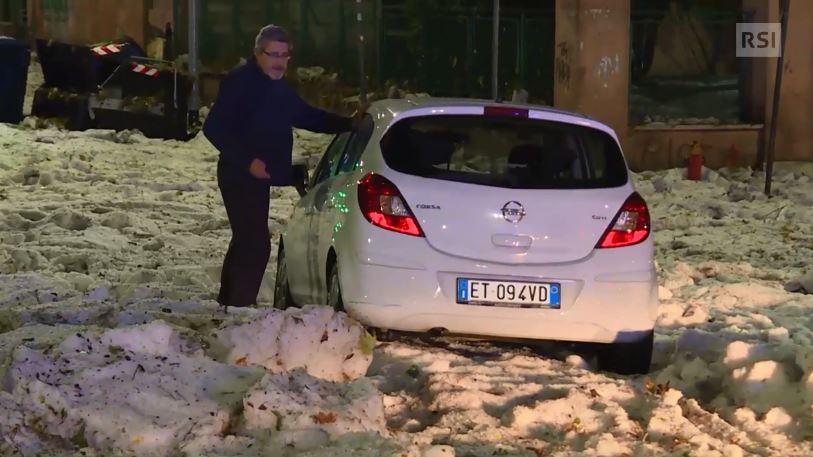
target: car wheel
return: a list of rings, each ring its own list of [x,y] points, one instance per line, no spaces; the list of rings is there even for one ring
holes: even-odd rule
[[[336,311],[344,311],[344,306],[339,279],[338,268],[338,261],[333,261],[330,271],[330,275],[328,279],[328,286],[327,305],[331,307]]]
[[[650,331],[642,340],[628,343],[616,343],[605,346],[599,356],[599,364],[601,369],[618,373],[619,374],[645,374],[649,372],[653,350],[654,338],[654,331]]]
[[[274,294],[274,308],[281,309],[286,309],[293,306],[297,306],[291,294],[289,284],[288,277],[287,264],[284,247],[280,243],[277,259],[277,267],[275,279]]]

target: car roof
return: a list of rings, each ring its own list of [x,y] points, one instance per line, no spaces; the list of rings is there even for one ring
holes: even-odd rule
[[[368,111],[375,118],[385,120],[389,123],[402,114],[417,110],[451,107],[476,107],[497,106],[507,108],[527,109],[552,115],[557,121],[575,124],[584,125],[589,121],[589,126],[611,132],[612,128],[585,115],[555,108],[549,106],[495,101],[486,99],[433,97],[423,96],[412,96],[401,99],[383,99],[372,102]]]

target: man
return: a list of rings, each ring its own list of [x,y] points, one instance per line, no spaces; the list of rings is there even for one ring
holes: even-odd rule
[[[268,228],[269,196],[270,186],[288,186],[293,184],[291,158],[293,141],[292,126],[322,133],[337,133],[353,129],[360,124],[365,106],[352,118],[341,117],[313,107],[304,102],[284,80],[292,47],[287,31],[278,26],[270,25],[261,29],[255,40],[254,56],[244,65],[232,70],[221,83],[217,98],[203,128],[204,134],[220,152],[217,170],[218,183],[232,230],[232,237],[223,265],[218,302],[224,306],[247,306],[254,305],[270,254],[270,236]]]

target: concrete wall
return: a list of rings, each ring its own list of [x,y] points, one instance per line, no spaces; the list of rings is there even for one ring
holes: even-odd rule
[[[554,73],[554,106],[584,113],[610,125],[617,131],[634,169],[659,168],[682,165],[682,155],[676,151],[695,140],[703,144],[711,167],[724,164],[732,143],[739,152],[739,161],[747,164],[762,147],[767,136],[761,125],[770,121],[776,59],[738,59],[737,64],[746,69],[745,90],[750,101],[748,119],[751,125],[663,128],[630,127],[628,111],[629,100],[630,0],[556,0],[556,17]],[[172,17],[172,0],[28,0],[30,31],[36,36],[74,43],[91,43],[128,34],[142,45]],[[813,1],[793,0],[791,6],[778,128],[776,160],[813,160],[813,26]],[[778,0],[742,0],[743,11],[753,11],[753,22],[775,22],[779,20]],[[316,26],[308,31],[319,49],[336,38]],[[291,31],[298,33],[297,16],[292,13]],[[183,39],[185,24],[176,24],[175,30]],[[216,87],[216,82],[204,82],[204,89]],[[372,38],[367,49],[373,54],[374,44]],[[352,15],[352,4],[346,4],[346,12]],[[347,36],[352,39],[353,30],[346,30]]]
[[[18,37],[19,32],[18,27],[14,24],[10,22],[0,22],[0,36],[5,36]]]
[[[74,44],[88,44],[120,37],[125,35],[131,37],[143,46],[172,18],[172,0],[28,0],[29,28],[36,38],[48,38]]]
[[[162,31],[167,23],[173,23],[173,0],[153,0],[151,1],[146,1],[147,7],[147,27]]]
[[[626,139],[625,153],[632,170],[662,169],[686,166],[685,160],[693,142],[697,140],[702,147],[706,166],[716,169],[725,166],[734,166],[741,167],[750,166],[754,163],[762,138],[762,126],[683,126],[667,128],[633,127]]]
[[[630,0],[556,0],[556,46],[554,96],[555,106],[584,113],[616,129],[632,168],[639,170],[682,166],[685,152],[694,140],[703,146],[707,165],[715,168],[730,164],[753,165],[767,138],[767,126],[770,119],[776,59],[738,59],[737,64],[745,68],[745,91],[750,101],[748,105],[750,123],[726,126],[681,126],[669,128],[630,127],[628,115]],[[813,29],[809,25],[813,20],[813,1],[792,1],[788,30],[775,159],[782,161],[796,160],[813,161]],[[778,0],[743,0],[743,10],[754,12],[753,22],[779,22]]]
[[[630,38],[629,34],[630,0],[557,0],[556,4],[554,92],[554,106],[584,113],[613,127],[621,138],[625,137],[628,123],[629,60]]]
[[[813,1],[796,1],[791,2],[785,53],[779,117],[777,126],[776,149],[776,160],[798,160],[813,161],[813,27]],[[771,122],[771,104],[773,99],[776,59],[762,59],[767,67],[765,119]],[[764,0],[763,5],[768,11],[768,20],[774,22],[779,22],[778,1]]]

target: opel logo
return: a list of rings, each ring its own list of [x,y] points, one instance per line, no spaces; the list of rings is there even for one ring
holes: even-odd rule
[[[522,204],[516,201],[509,201],[502,207],[501,212],[505,220],[511,223],[517,223],[521,221],[526,214],[526,212]]]

